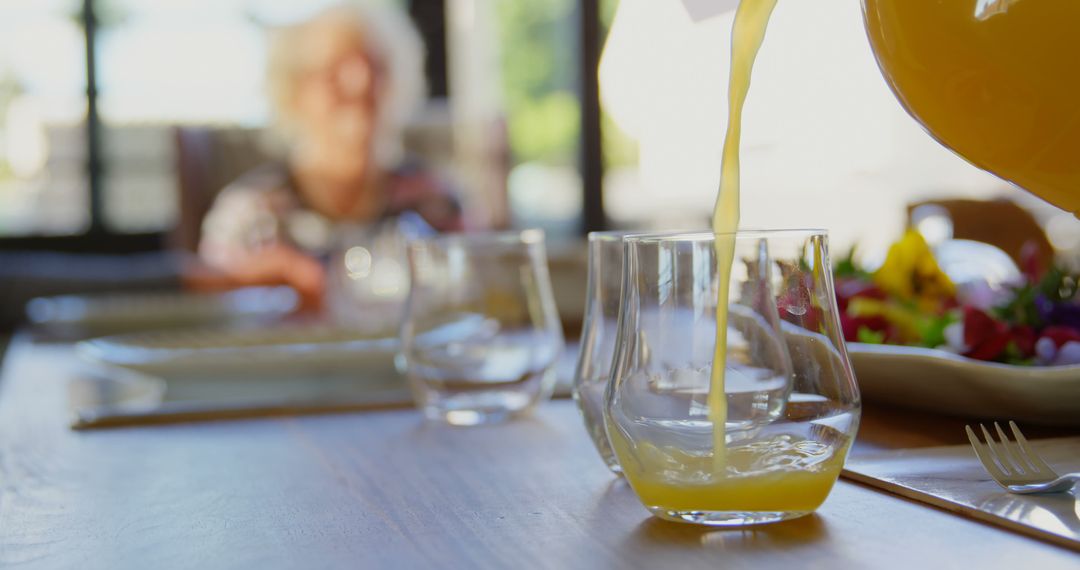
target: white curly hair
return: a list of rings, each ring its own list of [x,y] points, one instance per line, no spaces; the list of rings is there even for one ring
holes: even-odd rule
[[[271,30],[266,80],[274,115],[275,131],[285,140],[291,139],[297,131],[292,109],[297,83],[303,72],[302,45],[306,34],[316,27],[329,23],[354,27],[370,54],[382,63],[386,76],[376,119],[375,154],[378,161],[384,164],[391,164],[400,160],[403,154],[402,140],[404,128],[426,99],[427,87],[424,71],[425,48],[419,32],[405,13],[395,7],[377,3],[350,1],[332,5],[321,10],[305,21]]]

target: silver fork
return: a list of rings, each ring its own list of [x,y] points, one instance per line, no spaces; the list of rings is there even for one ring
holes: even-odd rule
[[[1071,489],[1080,479],[1080,473],[1074,473],[1058,476],[1030,447],[1014,421],[1008,423],[1017,442],[1011,442],[997,422],[993,423],[1000,441],[995,441],[985,426],[978,424],[987,443],[983,444],[977,437],[971,426],[965,426],[969,440],[977,456],[994,480],[1010,492],[1021,494],[1062,492]]]

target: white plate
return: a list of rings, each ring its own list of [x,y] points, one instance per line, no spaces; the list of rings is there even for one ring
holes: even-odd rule
[[[342,375],[370,378],[396,377],[394,361],[398,343],[396,338],[373,337],[368,334],[322,325],[281,325],[256,329],[190,329],[121,335],[84,341],[78,344],[80,354],[93,362],[120,367],[167,379],[184,379],[293,377],[308,378]]]
[[[298,295],[289,287],[251,287],[218,294],[200,294],[180,292],[153,292],[58,296],[33,299],[28,303],[26,311],[30,322],[55,331],[88,334],[114,334],[120,332],[171,327],[196,326],[233,322],[266,322],[279,319],[293,311],[298,306]]]
[[[1058,425],[1080,425],[1080,365],[1047,367],[1026,367],[979,361],[944,351],[913,347],[848,343],[847,347],[863,397],[866,401],[891,404],[966,417],[1013,419],[1034,423]]]
[[[335,327],[293,324],[243,330],[195,329],[121,335],[84,341],[76,346],[81,355],[95,365],[74,376],[68,390],[74,425],[78,429],[124,425],[334,411],[349,411],[411,404],[411,395],[394,367],[397,342],[394,338],[379,338]]]

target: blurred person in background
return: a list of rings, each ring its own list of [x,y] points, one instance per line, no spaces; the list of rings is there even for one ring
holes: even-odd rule
[[[310,20],[273,32],[269,57],[267,82],[276,118],[276,129],[287,144],[285,160],[261,166],[240,177],[221,192],[203,223],[199,257],[228,285],[287,284],[297,289],[310,307],[318,305],[325,289],[326,271],[322,262],[332,246],[335,225],[371,224],[412,211],[437,231],[463,230],[462,210],[449,188],[404,152],[402,140],[405,125],[424,100],[426,88],[423,72],[424,48],[420,36],[405,14],[389,8],[342,4],[321,11]]]

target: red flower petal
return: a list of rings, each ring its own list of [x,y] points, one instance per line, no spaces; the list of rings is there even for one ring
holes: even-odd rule
[[[858,330],[863,327],[875,332],[881,332],[885,333],[885,341],[895,338],[895,331],[891,328],[887,319],[880,315],[865,317],[854,317],[841,313],[841,322],[845,339],[847,342],[857,342],[858,338]]]
[[[1025,325],[1020,325],[1012,328],[1010,332],[1011,339],[1024,359],[1034,354],[1034,347],[1037,339],[1033,328]]]
[[[997,334],[987,339],[967,352],[965,356],[979,360],[992,361],[998,359],[1010,341],[1009,335],[1005,334]]]
[[[1080,342],[1080,332],[1070,327],[1058,326],[1051,326],[1042,330],[1039,336],[1049,338],[1054,342],[1056,347],[1059,348],[1068,342],[1073,341]]]
[[[997,321],[985,312],[973,307],[965,306],[963,323],[964,331],[964,344],[970,347],[976,347],[993,338],[1000,336],[1007,336],[1007,327],[1004,323]]]

